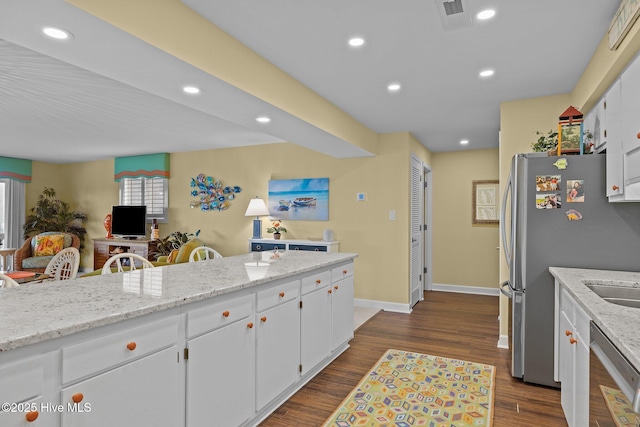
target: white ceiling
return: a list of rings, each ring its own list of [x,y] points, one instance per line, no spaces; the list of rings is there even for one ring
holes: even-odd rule
[[[295,0],[182,0],[188,6],[371,129],[380,133],[409,131],[432,152],[498,147],[499,103],[503,101],[570,92],[605,34],[620,1],[606,0],[467,0],[462,4],[474,23],[468,27],[445,30],[438,9],[443,0]],[[60,0],[3,0],[0,4],[0,155],[63,163],[147,153],[185,151],[289,141],[338,157],[364,156],[369,153],[233,87]],[[76,36],[63,44],[43,37],[39,31],[44,24],[66,28]],[[187,82],[196,82],[208,96],[187,96],[179,90]],[[475,23],[475,13],[487,6],[498,10],[495,19]],[[353,35],[363,36],[368,42],[360,49],[349,48],[345,42]],[[274,120],[266,127],[255,122],[256,115],[269,114]],[[392,80],[403,84],[400,92],[391,95],[385,88]],[[497,73],[489,79],[478,78],[478,71],[493,67]],[[460,138],[471,141],[465,148],[459,145]]]

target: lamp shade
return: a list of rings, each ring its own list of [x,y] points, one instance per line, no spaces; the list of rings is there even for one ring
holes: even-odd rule
[[[264,216],[269,215],[269,211],[263,199],[256,197],[257,198],[251,199],[248,207],[245,213],[245,216]]]

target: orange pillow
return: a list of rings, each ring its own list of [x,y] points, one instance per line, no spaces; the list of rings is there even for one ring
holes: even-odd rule
[[[38,235],[34,237],[35,242],[34,249],[34,256],[52,256],[56,254],[63,249],[64,245],[64,235],[60,234],[55,234],[51,235]]]

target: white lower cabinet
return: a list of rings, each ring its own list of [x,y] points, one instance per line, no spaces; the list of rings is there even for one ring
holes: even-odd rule
[[[558,379],[561,383],[561,403],[569,427],[580,427],[588,425],[589,405],[589,339],[590,318],[565,290],[556,281],[556,347],[554,355],[557,369]]]
[[[62,389],[61,396],[61,403],[64,407],[62,414],[62,427],[162,426],[182,426],[183,416],[181,406],[175,403],[181,400],[180,371],[181,367],[177,360],[178,348],[174,346]]]
[[[331,329],[332,333],[331,350],[333,351],[354,337],[354,308],[353,301],[354,293],[353,264],[348,265],[332,269],[332,292]]]
[[[299,296],[299,280],[274,287],[258,293],[258,310],[265,309],[256,313],[256,411],[262,409],[288,388],[298,381],[299,377],[300,353],[300,319]]]
[[[303,279],[301,302],[301,345],[300,349],[301,361],[301,374],[305,375],[327,357],[331,351],[331,303],[332,293],[330,275],[325,273],[325,277],[318,275]]]
[[[0,390],[0,400],[10,404],[0,412],[0,426],[7,427],[46,426],[55,425],[55,419],[58,415],[52,411],[43,410],[43,402],[52,402],[50,398],[43,397],[44,389],[44,369],[41,357],[32,357],[0,368],[0,376],[3,386]]]
[[[204,334],[187,340],[188,353],[186,387],[186,425],[192,427],[202,427],[216,425],[240,425],[251,418],[255,411],[255,331],[253,294],[215,304],[188,314],[188,337],[204,332]]]

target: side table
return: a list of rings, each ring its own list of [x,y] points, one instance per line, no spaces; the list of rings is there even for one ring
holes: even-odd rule
[[[0,247],[0,257],[2,257],[2,266],[1,270],[6,271],[11,270],[12,264],[8,264],[8,258],[11,257],[13,263],[13,256],[17,248],[4,248]]]

